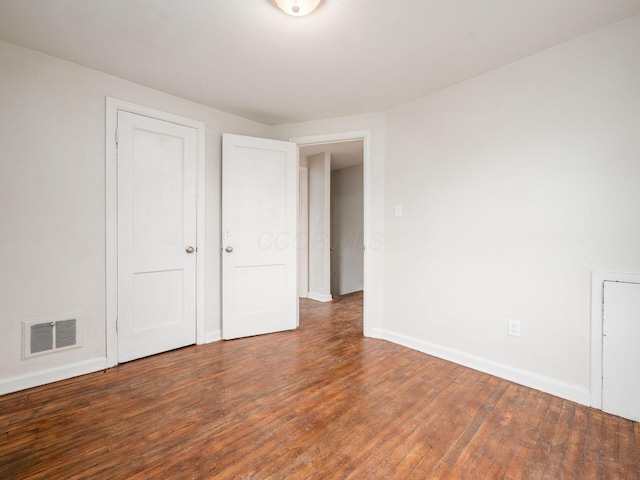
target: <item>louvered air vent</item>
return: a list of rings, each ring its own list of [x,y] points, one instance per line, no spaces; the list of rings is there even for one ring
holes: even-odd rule
[[[76,318],[55,319],[46,321],[23,322],[23,358],[28,358],[37,355],[59,351],[80,346],[79,321],[76,315]]]

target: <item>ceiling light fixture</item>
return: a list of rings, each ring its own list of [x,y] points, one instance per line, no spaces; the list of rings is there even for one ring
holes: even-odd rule
[[[307,15],[314,11],[316,7],[320,4],[322,0],[272,0],[275,5],[287,14],[298,17]]]

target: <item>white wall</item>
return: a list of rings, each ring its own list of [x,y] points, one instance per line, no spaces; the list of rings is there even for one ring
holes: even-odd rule
[[[309,241],[308,274],[308,298],[320,301],[331,301],[330,282],[330,169],[331,158],[330,154],[325,152],[308,157],[308,207],[309,215],[308,219]]]
[[[298,180],[298,196],[299,200],[298,207],[298,232],[296,249],[298,249],[298,297],[307,299],[309,291],[309,175],[308,160],[304,156],[305,166],[302,165],[303,156],[299,161]]]
[[[589,400],[590,271],[594,270],[640,272],[640,16],[636,17],[491,72],[428,97],[393,108],[388,112],[385,182],[385,230],[384,337],[509,377],[587,404]],[[507,336],[508,318],[521,320],[521,338]],[[404,204],[404,217],[394,217],[394,204]]]
[[[363,250],[363,165],[358,165],[350,167],[331,171],[331,295],[341,295],[362,290],[364,281],[363,272],[364,263]]]
[[[269,127],[183,100],[45,55],[0,41],[0,266],[0,393],[20,384],[50,379],[99,368],[105,356],[105,97],[110,96],[164,111],[203,121],[206,125],[206,231],[208,252],[206,271],[206,329],[208,338],[215,338],[220,332],[219,248],[220,244],[220,155],[221,131],[265,137],[271,136]],[[21,361],[21,321],[77,313],[82,314],[85,322],[85,347]]]

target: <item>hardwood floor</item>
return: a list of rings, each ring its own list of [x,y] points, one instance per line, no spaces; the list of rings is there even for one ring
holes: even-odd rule
[[[296,331],[190,347],[121,365],[109,370],[0,397],[0,479],[189,479],[193,478],[300,479],[425,479],[430,478],[523,479],[640,479],[640,426],[635,423],[389,343],[361,337],[361,294],[351,294],[328,304],[306,301],[301,302],[301,327]]]

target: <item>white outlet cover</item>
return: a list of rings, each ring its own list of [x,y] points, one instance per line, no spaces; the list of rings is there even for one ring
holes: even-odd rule
[[[512,336],[520,336],[520,321],[515,319],[509,319],[508,322],[508,334]]]

